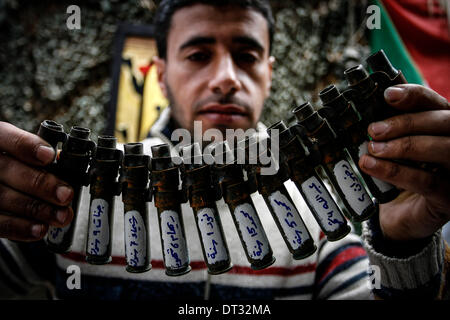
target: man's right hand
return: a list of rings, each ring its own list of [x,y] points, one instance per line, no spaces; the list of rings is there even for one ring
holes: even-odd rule
[[[26,241],[36,241],[42,239],[47,232],[48,226],[63,227],[69,224],[73,218],[73,211],[69,206],[74,194],[73,189],[66,183],[46,171],[45,167],[51,163],[55,156],[54,150],[51,146],[38,136],[25,131],[5,122],[0,122],[0,238],[7,238],[11,240]]]

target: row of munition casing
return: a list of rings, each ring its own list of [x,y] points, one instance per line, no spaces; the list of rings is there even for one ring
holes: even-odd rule
[[[63,178],[74,188],[76,195],[71,204],[75,217],[71,224],[64,228],[51,227],[45,240],[50,250],[61,253],[69,251],[72,243],[82,186],[90,185],[90,198],[88,232],[86,244],[86,262],[93,264],[105,264],[111,262],[111,253],[115,197],[121,194],[124,207],[124,235],[127,272],[143,272],[151,269],[147,204],[153,197],[158,213],[160,235],[166,274],[174,276],[190,272],[189,257],[180,204],[188,200],[193,210],[204,258],[210,274],[219,274],[232,269],[231,260],[216,201],[223,198],[229,208],[246,256],[252,268],[256,270],[268,267],[276,260],[250,194],[252,182],[244,179],[243,167],[231,156],[231,161],[211,166],[204,163],[199,146],[195,144],[184,148],[182,153],[185,160],[182,166],[177,166],[173,163],[169,146],[164,144],[151,147],[153,157],[144,154],[142,143],[130,143],[124,145],[125,154],[116,148],[116,138],[108,136],[99,136],[97,147],[89,138],[89,128],[72,127],[69,135],[65,134],[62,126],[52,121],[47,120],[42,123],[38,134],[58,150],[57,143],[62,142],[63,146],[58,158],[47,170]],[[301,259],[312,254],[316,248],[304,223],[286,189],[268,184],[261,191],[294,259]],[[232,153],[225,141],[215,150],[228,156]],[[180,168],[182,175],[183,192],[179,187],[179,176]],[[264,182],[265,176],[257,174],[259,185]],[[190,151],[194,154],[191,162],[187,161]],[[286,224],[293,230],[287,232]],[[269,195],[266,190],[274,191]]]
[[[335,141],[340,147],[354,167],[361,181],[375,200],[381,204],[391,201],[399,195],[399,189],[393,185],[366,174],[359,166],[359,157],[367,152],[368,144],[372,139],[368,134],[368,127],[370,123],[384,120],[402,113],[402,112],[388,105],[384,97],[384,92],[389,86],[408,83],[401,71],[395,69],[382,49],[369,56],[365,61],[372,70],[370,74],[361,64],[348,69],[343,72],[349,86],[342,93],[333,85],[328,86],[319,93],[319,97],[322,102],[322,107],[318,109],[316,114],[309,119],[321,116],[335,134]],[[303,124],[306,128],[307,117],[314,113],[310,104],[307,103],[293,110],[298,120],[298,124]],[[411,162],[399,161],[411,166],[419,166]],[[428,165],[422,164],[418,165],[424,168]],[[308,134],[312,136],[311,132],[307,130]]]
[[[241,170],[233,163],[222,166],[215,166],[216,170],[238,170],[227,176],[232,177],[232,183],[220,184],[223,197],[229,206],[244,247],[250,251],[240,224],[236,202],[247,203],[249,193],[257,191],[262,195],[294,259],[302,259],[314,253],[316,248],[309,232],[283,183],[290,178],[295,183],[307,205],[324,233],[330,241],[336,241],[346,236],[350,231],[346,218],[360,223],[378,212],[380,203],[386,203],[396,198],[400,192],[395,186],[365,174],[358,166],[359,156],[367,151],[367,146],[370,139],[367,132],[369,123],[382,120],[402,113],[387,104],[384,99],[384,90],[390,86],[407,83],[403,74],[392,66],[382,49],[368,57],[367,62],[373,71],[371,75],[360,65],[344,71],[350,87],[341,94],[334,85],[325,89],[319,94],[324,106],[317,113],[308,102],[293,110],[298,122],[289,128],[281,121],[268,128],[271,146],[258,152],[279,152],[278,171],[273,175],[262,175],[264,164],[258,163],[259,157],[255,159],[255,165],[250,165],[247,158],[247,163],[244,167],[248,180],[244,181],[241,177]],[[400,161],[404,164],[430,170],[436,169],[428,164]],[[325,176],[335,191],[333,196],[321,177]],[[251,157],[248,149],[251,144],[248,138],[244,145],[246,157]],[[275,136],[278,143],[271,145]],[[247,253],[250,263],[252,254]],[[214,176],[221,177],[217,172]],[[251,265],[257,270],[257,265]]]
[[[291,224],[288,219],[280,219],[280,207],[290,208],[291,201],[282,182],[290,179],[295,183],[307,205],[324,233],[331,242],[340,239],[351,231],[344,216],[354,221],[361,222],[378,213],[380,203],[386,203],[396,198],[400,192],[395,186],[365,174],[359,167],[358,162],[360,156],[367,151],[367,146],[371,138],[367,132],[368,125],[372,122],[383,120],[402,113],[387,104],[384,99],[384,90],[390,86],[407,83],[402,73],[393,67],[382,49],[366,59],[373,72],[370,74],[360,65],[347,69],[344,73],[349,85],[342,95],[334,85],[330,86],[321,91],[319,96],[324,106],[316,112],[309,102],[293,109],[297,122],[288,129],[282,120],[268,128],[268,132],[271,137],[277,136],[278,142],[276,146],[280,159],[278,172],[272,177],[259,174],[261,166],[247,166],[247,172],[253,172],[253,182],[249,186],[255,186],[263,196],[287,244],[294,256],[303,254],[307,256],[314,251],[313,246],[307,245],[298,252],[292,247],[294,230],[299,235],[299,230],[305,227],[301,217]],[[433,170],[429,164],[417,164],[401,160],[402,164]],[[338,195],[333,197],[323,181],[325,176]],[[305,230],[306,240],[310,234]],[[298,228],[288,228],[294,226]]]
[[[391,201],[399,195],[400,190],[393,185],[366,174],[360,169],[358,161],[360,156],[367,152],[368,145],[372,138],[368,135],[367,130],[370,123],[384,120],[402,114],[403,112],[388,105],[384,97],[384,92],[388,87],[407,83],[403,73],[392,65],[384,51],[380,50],[369,56],[366,61],[372,70],[371,74],[360,64],[344,71],[348,86],[341,94],[333,84],[320,91],[319,96],[323,105],[318,111],[329,123],[337,135],[338,140],[355,164],[368,190],[381,204]],[[396,159],[391,161],[414,168],[429,171],[437,170],[438,166],[428,163]]]
[[[148,234],[148,224],[146,202],[151,201],[150,191],[154,190],[155,202],[158,212],[162,247],[167,275],[180,275],[190,271],[189,260],[179,200],[183,198],[178,189],[178,167],[173,164],[168,145],[152,146],[153,161],[143,153],[142,144],[126,144],[123,160],[121,152],[115,148],[115,137],[99,137],[98,146],[93,152],[92,143],[83,142],[88,148],[77,150],[87,158],[92,155],[91,165],[89,170],[91,199],[90,203],[89,230],[87,239],[86,258],[89,263],[102,264],[110,261],[114,198],[122,189],[122,199],[124,204],[125,248],[128,272],[141,272],[150,270]],[[211,167],[195,161],[184,165],[184,183],[190,204],[194,211],[197,227],[202,243],[203,254],[210,273],[216,274],[228,271],[231,267],[229,253],[215,201],[223,197],[229,207],[247,258],[253,269],[262,269],[276,261],[250,195],[254,190],[250,186],[257,186],[276,222],[290,251],[295,259],[301,259],[312,254],[316,249],[311,237],[289,194],[282,183],[288,176],[280,169],[273,178],[261,174],[261,165],[246,167],[248,175],[257,179],[245,181],[241,165],[233,161]],[[339,213],[337,209],[335,213],[327,212],[327,224],[339,226],[338,230],[325,231],[330,240],[337,240],[350,231],[342,216],[335,219]],[[65,252],[70,246],[70,238],[73,234],[74,221],[66,234],[60,230],[65,235],[62,248],[52,244],[50,233],[47,241],[52,251]],[[81,163],[83,167],[73,172],[85,173],[89,161],[83,162],[71,162],[71,167]],[[81,131],[86,140],[88,129],[72,128],[68,141],[73,138],[74,132]],[[316,183],[316,187],[326,189],[317,177],[312,184]],[[47,128],[51,125],[58,128],[55,124],[48,121],[43,123],[42,128]],[[121,164],[120,182],[122,187],[115,180]],[[149,171],[153,172],[151,186],[148,188]],[[229,154],[231,150],[227,150],[224,142],[222,153]],[[64,144],[59,160],[64,158],[65,146]],[[202,157],[197,145],[195,155]],[[77,200],[73,205],[73,211],[77,212]],[[40,130],[40,135],[45,138],[45,130]],[[331,196],[321,199],[331,200]],[[256,174],[252,176],[253,168]]]
[[[342,93],[332,84],[318,93],[323,105],[316,112],[309,102],[293,109],[297,122],[288,128],[281,120],[268,128],[269,134],[273,135],[272,131],[277,130],[281,162],[281,166],[286,165],[289,178],[294,181],[316,220],[329,240],[340,239],[350,231],[343,216],[355,221],[361,222],[378,213],[378,205],[391,201],[397,197],[400,191],[395,186],[365,174],[360,168],[358,162],[360,156],[367,152],[367,146],[371,139],[367,129],[370,123],[383,120],[402,113],[387,104],[384,98],[384,92],[388,87],[399,84],[405,84],[406,80],[401,72],[393,67],[382,49],[367,58],[367,62],[373,72],[371,74],[361,65],[347,69],[344,74],[348,82],[348,88]],[[333,199],[321,178],[325,176],[337,193],[337,199]],[[403,164],[433,171],[433,167],[425,163],[418,164],[406,161],[398,161]]]
[[[360,66],[347,70],[346,75],[350,84],[349,89],[341,95],[333,85],[319,93],[325,107],[316,112],[308,102],[293,110],[299,122],[288,129],[281,121],[270,127],[268,133],[279,140],[280,161],[278,173],[270,178],[261,174],[262,164],[244,167],[250,182],[243,177],[243,168],[234,161],[212,167],[200,162],[179,167],[173,164],[168,145],[152,146],[153,159],[143,154],[142,143],[124,145],[125,156],[115,148],[115,137],[99,137],[98,146],[89,139],[89,129],[74,126],[67,137],[61,126],[51,121],[44,121],[38,134],[51,143],[55,149],[59,141],[64,143],[59,159],[48,168],[74,186],[75,196],[71,205],[76,217],[82,185],[91,184],[90,222],[86,253],[87,262],[102,264],[110,261],[114,197],[122,191],[125,213],[125,248],[128,272],[141,272],[151,269],[146,202],[151,201],[154,193],[160,229],[163,256],[167,275],[180,275],[190,271],[189,259],[180,204],[188,199],[194,212],[205,261],[211,274],[227,272],[231,267],[229,253],[215,201],[223,198],[229,207],[247,258],[254,270],[270,266],[275,260],[260,220],[249,194],[257,190],[261,193],[294,259],[300,259],[312,254],[316,249],[310,234],[282,182],[289,178],[294,181],[317,222],[330,241],[339,240],[350,231],[344,216],[357,221],[364,221],[378,210],[378,200],[382,203],[392,200],[398,193],[397,189],[385,183],[383,190],[376,180],[358,171],[356,158],[361,145],[367,144],[367,123],[395,114],[383,104],[382,91],[390,85],[405,82],[401,72],[395,70],[382,51],[371,56],[367,61],[375,71],[371,76]],[[73,235],[74,222],[65,228],[50,228],[47,240],[49,248],[56,252],[66,252],[70,247]],[[327,189],[318,172],[322,167],[344,206],[340,207]],[[184,175],[183,183],[186,193],[180,192],[178,180],[179,168]],[[184,153],[194,152],[194,158],[201,158],[197,146],[190,146]],[[381,106],[388,111],[373,111]],[[120,183],[115,178],[120,168]],[[225,143],[221,152],[228,154]],[[90,170],[86,171],[92,156]],[[152,176],[149,187],[149,170]]]
[[[128,272],[146,271],[150,268],[146,201],[152,200],[151,191],[155,191],[155,205],[158,210],[162,247],[167,275],[180,275],[190,270],[180,205],[176,200],[181,198],[178,189],[178,168],[172,163],[168,146],[153,146],[152,186],[148,188],[150,157],[143,155],[142,144],[124,145],[125,157],[116,148],[115,137],[99,137],[97,149],[89,137],[89,128],[73,127],[69,135],[64,134],[62,126],[51,121],[44,121],[38,134],[51,143],[55,149],[58,142],[63,142],[63,147],[57,162],[51,165],[49,169],[73,186],[76,193],[71,204],[76,218],[78,209],[81,187],[90,183],[90,196],[89,228],[86,246],[86,258],[89,263],[101,264],[110,262],[114,199],[122,191],[125,215],[125,248]],[[210,166],[185,167],[188,196],[195,214],[205,260],[211,273],[226,272],[231,266],[229,255],[218,212],[213,202],[222,196],[229,207],[247,257],[253,269],[259,269],[271,265],[275,260],[263,228],[250,197],[249,186],[258,186],[289,248],[296,259],[310,255],[316,249],[309,233],[284,186],[271,183],[260,173],[256,165],[256,183],[248,183],[243,179],[242,167],[233,162],[215,166],[212,175]],[[51,227],[46,240],[50,249],[56,252],[66,252],[70,249],[76,219],[64,229]],[[349,229],[336,209],[334,213],[327,212],[327,222],[321,221],[321,225],[330,239],[335,240],[346,234]],[[208,176],[217,179],[212,184],[220,186],[219,191],[212,189]],[[325,224],[343,226],[334,231],[326,230]],[[277,181],[283,181],[283,170],[277,173]],[[327,189],[315,177],[317,188]],[[117,182],[116,177],[120,167],[121,181]],[[280,217],[281,209],[285,209],[285,217]],[[204,194],[205,187],[211,190]],[[89,172],[85,172],[90,162]],[[212,229],[206,233],[207,226]]]
[[[63,253],[70,251],[73,240],[82,187],[90,185],[90,198],[88,232],[86,243],[86,262],[93,264],[105,264],[111,262],[111,254],[115,197],[121,194],[124,207],[124,235],[127,272],[143,272],[151,269],[147,204],[153,197],[158,213],[161,242],[166,274],[173,276],[181,275],[190,272],[189,257],[180,205],[188,199],[193,209],[200,238],[205,261],[211,274],[218,274],[230,270],[232,266],[229,252],[222,226],[220,216],[215,202],[223,197],[229,206],[248,260],[254,269],[262,269],[272,264],[275,260],[263,228],[249,195],[247,185],[243,177],[242,167],[234,162],[217,166],[191,165],[177,166],[173,164],[169,146],[165,144],[152,147],[152,158],[144,153],[142,143],[130,143],[124,145],[125,154],[116,148],[116,138],[109,136],[99,136],[97,145],[89,139],[90,130],[82,127],[72,127],[68,136],[61,125],[49,119],[41,123],[38,135],[50,143],[59,155],[47,170],[62,178],[74,188],[75,195],[71,204],[75,219],[65,228],[51,227],[46,237],[47,246],[52,252]],[[179,189],[179,172],[180,168],[184,174],[183,178],[186,196]],[[62,143],[62,148],[59,153],[58,143]]]

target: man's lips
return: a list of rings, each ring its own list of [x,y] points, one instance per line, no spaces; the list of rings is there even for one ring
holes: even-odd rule
[[[202,115],[215,114],[227,116],[247,116],[249,115],[245,108],[241,106],[233,104],[226,105],[218,104],[209,104],[202,107],[198,110],[197,109],[197,114]]]

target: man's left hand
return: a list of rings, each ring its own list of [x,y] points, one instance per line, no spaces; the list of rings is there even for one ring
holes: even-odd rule
[[[372,176],[390,183],[403,190],[396,199],[388,203],[380,205],[380,226],[385,237],[391,240],[405,241],[424,238],[431,235],[450,220],[450,105],[447,100],[432,90],[419,85],[407,84],[388,88],[385,92],[385,99],[392,106],[407,113],[369,125],[368,131],[373,140],[369,145],[369,155],[363,155],[359,161],[361,169]],[[389,161],[393,159],[408,160],[420,163],[429,163],[440,168],[435,173]]]

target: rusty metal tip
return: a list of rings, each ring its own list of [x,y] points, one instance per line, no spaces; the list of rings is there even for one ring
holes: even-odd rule
[[[293,109],[292,111],[293,112],[298,121],[302,121],[307,118],[311,116],[315,111],[313,107],[310,102],[306,102]]]
[[[124,150],[126,155],[139,155],[143,154],[143,144],[141,143],[128,143],[124,145]]]
[[[369,75],[366,69],[360,64],[349,68],[344,71],[344,75],[349,85],[354,85],[367,78]]]
[[[283,120],[281,120],[277,122],[268,127],[267,131],[269,132],[270,130],[274,129],[283,130],[287,129],[287,127]]]
[[[103,136],[98,136],[98,140],[97,145],[98,147],[111,148],[116,148],[117,142],[117,138],[113,136],[101,135]]]
[[[287,130],[287,127],[285,123],[281,120],[271,125],[266,131],[268,133],[269,137],[272,137],[276,135],[279,135]]]
[[[59,131],[63,131],[63,125],[56,122],[52,120],[45,120],[41,123],[41,127],[45,127],[54,130]]]
[[[319,97],[323,104],[326,104],[332,101],[338,97],[339,97],[340,93],[338,89],[335,85],[329,85],[329,86],[325,88],[321,91],[319,93]]]
[[[367,64],[369,65],[373,72],[377,72],[380,71],[384,72],[389,75],[389,77],[393,78],[398,74],[398,70],[393,66],[383,50],[379,50],[371,55],[366,59]]]
[[[160,145],[152,146],[151,149],[153,157],[154,158],[160,158],[167,157],[171,157],[170,148],[168,144],[158,144]]]
[[[87,128],[79,126],[73,126],[70,130],[69,135],[72,137],[74,137],[82,139],[88,139],[91,131],[89,128]]]
[[[314,131],[316,128],[322,124],[324,120],[320,114],[316,111],[315,111],[308,117],[302,121],[301,120],[301,124],[305,127],[308,132]]]

